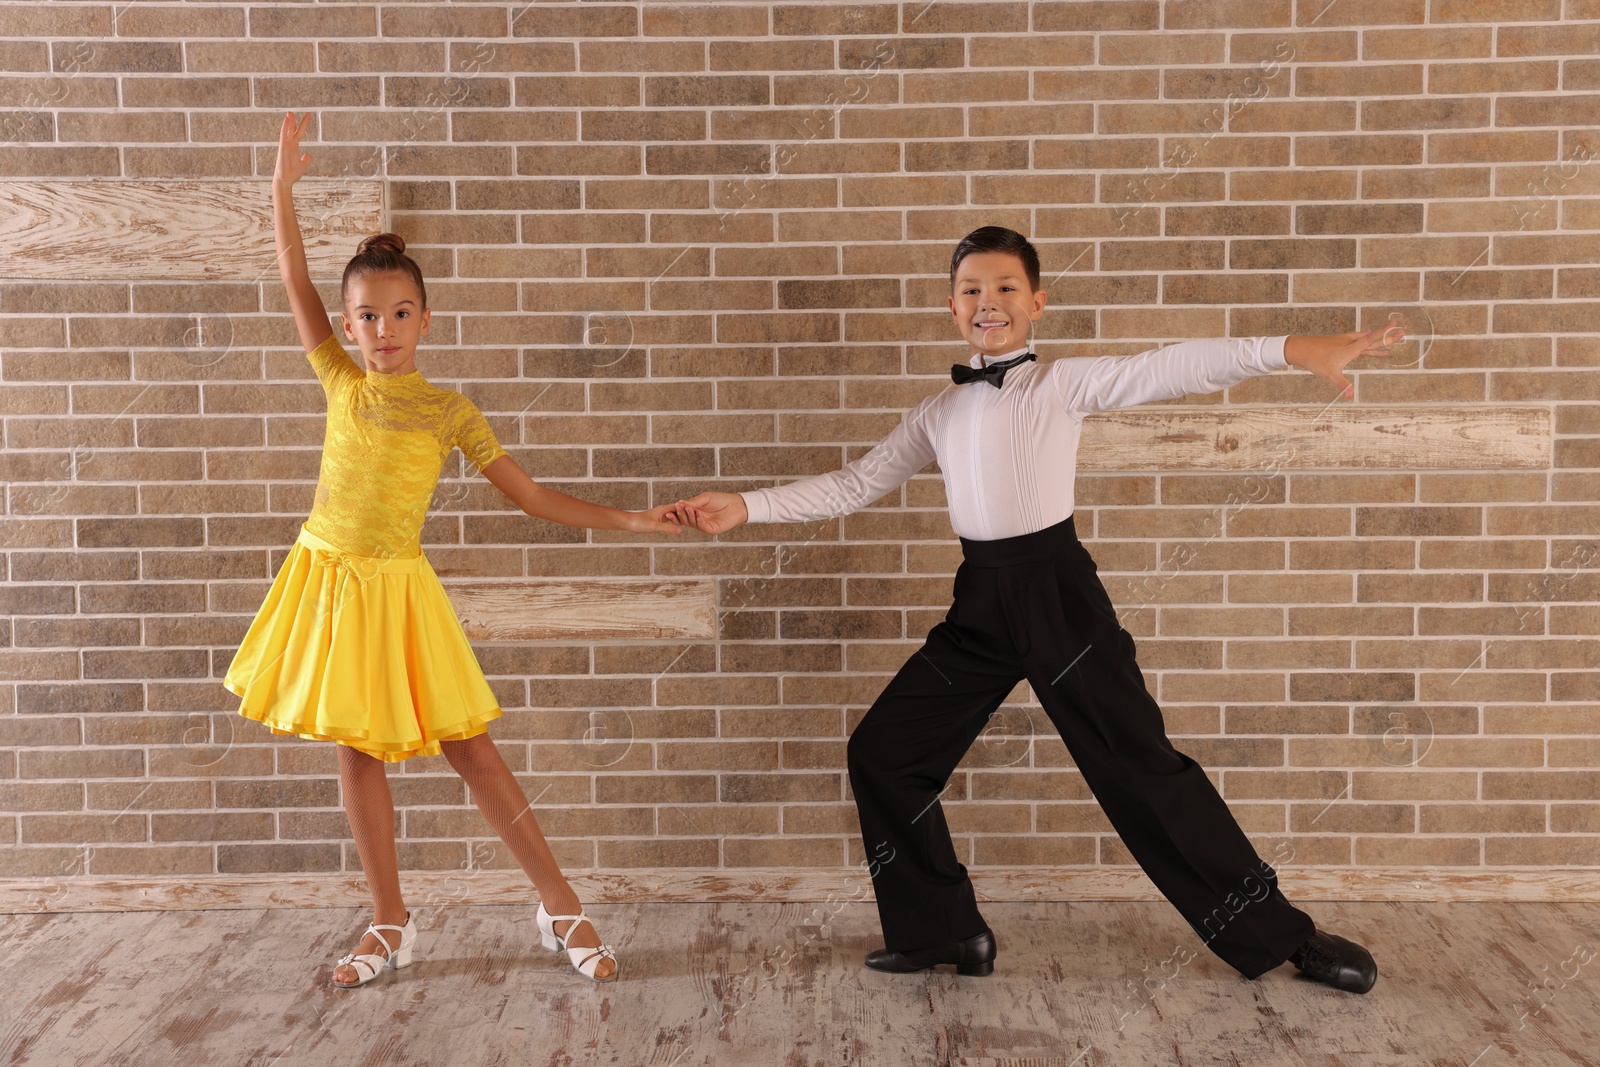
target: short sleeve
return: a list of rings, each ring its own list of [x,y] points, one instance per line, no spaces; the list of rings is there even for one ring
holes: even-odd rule
[[[454,432],[451,443],[460,450],[479,472],[499,457],[508,454],[498,441],[487,419],[473,403],[465,397],[458,394],[457,417],[453,420]]]
[[[330,333],[327,339],[306,355],[330,400],[336,395],[364,378],[364,372],[347,353],[334,334]]]

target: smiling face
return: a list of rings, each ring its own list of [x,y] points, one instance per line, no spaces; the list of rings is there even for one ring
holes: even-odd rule
[[[1031,288],[1025,266],[1019,256],[1008,252],[978,252],[965,256],[956,267],[953,291],[948,302],[957,328],[977,352],[991,358],[1027,345],[1030,324],[1041,317],[1046,301],[1045,290]]]
[[[369,369],[387,373],[408,373],[415,370],[414,358],[417,345],[428,329],[430,311],[421,306],[422,298],[413,281],[402,272],[386,272],[352,278],[346,291],[347,303],[342,318],[347,339],[358,343]]]

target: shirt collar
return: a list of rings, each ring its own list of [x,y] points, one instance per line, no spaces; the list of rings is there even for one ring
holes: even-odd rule
[[[1000,362],[1023,354],[1030,349],[1026,345],[1000,356],[987,359],[982,353],[974,353],[969,359],[969,365],[974,368],[981,368],[990,364]]]

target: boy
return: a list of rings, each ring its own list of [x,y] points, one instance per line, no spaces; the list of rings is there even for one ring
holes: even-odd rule
[[[964,549],[950,610],[882,693],[848,740],[848,769],[868,850],[894,850],[872,875],[886,946],[866,956],[868,968],[909,973],[952,962],[961,974],[991,974],[997,949],[953,845],[937,798],[960,759],[1016,683],[1025,676],[1117,832],[1149,877],[1217,955],[1251,979],[1289,960],[1308,975],[1341,989],[1364,994],[1376,982],[1376,965],[1365,948],[1317,928],[1279,892],[1272,866],[1262,862],[1200,766],[1170,745],[1158,706],[1144,687],[1131,636],[1123,628],[1073,525],[1073,474],[1082,418],[1094,412],[1217,390],[1288,365],[1302,366],[1354,395],[1341,370],[1355,357],[1401,339],[1399,328],[1322,337],[1297,336],[1185,342],[1131,356],[1060,359],[1043,366],[1025,349],[1030,327],[1046,307],[1036,250],[1021,233],[985,226],[962,238],[952,257],[949,305],[954,323],[975,351],[968,364],[952,367],[953,386],[921,402],[881,444],[839,471],[740,494],[708,492],[676,505],[680,518],[713,535],[745,522],[794,522],[846,515],[871,503],[937,458],[945,480],[952,523]]]

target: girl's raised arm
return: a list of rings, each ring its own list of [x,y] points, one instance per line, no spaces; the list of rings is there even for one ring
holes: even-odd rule
[[[297,124],[292,112],[286,114],[281,130],[275,171],[272,183],[277,260],[300,337],[306,351],[311,352],[332,334],[326,310],[310,278],[300,230],[291,194],[292,186],[308,169],[312,157],[301,154],[300,143],[309,125],[309,112]]]

